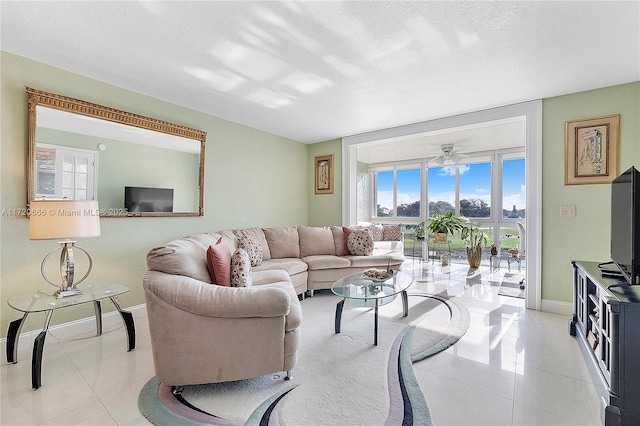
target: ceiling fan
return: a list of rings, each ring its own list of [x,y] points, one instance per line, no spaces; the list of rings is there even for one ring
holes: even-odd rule
[[[439,165],[450,164],[454,164],[461,159],[461,156],[455,153],[454,152],[454,144],[444,144],[440,146],[443,153],[436,157],[431,161]]]

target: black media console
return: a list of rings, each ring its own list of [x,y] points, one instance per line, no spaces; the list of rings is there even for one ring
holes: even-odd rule
[[[576,336],[597,384],[601,384],[601,415],[606,426],[640,425],[640,286],[630,286],[623,279],[607,276],[602,274],[597,262],[573,261],[573,316],[569,326],[570,335]]]

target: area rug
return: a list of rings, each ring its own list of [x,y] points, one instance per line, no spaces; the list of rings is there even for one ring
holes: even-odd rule
[[[428,405],[411,365],[453,345],[469,328],[469,311],[457,301],[435,295],[412,293],[409,298],[409,316],[403,317],[400,297],[379,309],[379,329],[378,346],[373,346],[373,310],[345,304],[340,335],[333,330],[336,303],[341,299],[329,293],[321,292],[301,302],[304,316],[298,359],[291,381],[284,381],[285,372],[240,381],[184,387],[182,395],[174,396],[170,389],[153,378],[141,390],[138,401],[141,413],[154,425],[195,425],[199,424],[232,426],[241,425],[382,425],[432,425]]]
[[[504,276],[499,289],[498,294],[504,296],[519,298],[524,299],[525,297],[525,293],[524,289],[521,289],[520,284],[521,280],[524,279],[524,274],[520,273],[516,274],[512,274],[506,273]]]

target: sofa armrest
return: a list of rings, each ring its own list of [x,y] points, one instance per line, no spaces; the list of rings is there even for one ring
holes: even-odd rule
[[[146,271],[144,278],[143,285],[145,292],[151,293],[166,303],[178,309],[198,315],[211,317],[228,318],[269,317],[286,316],[290,313],[292,300],[290,294],[284,289],[277,286],[268,284],[254,287],[226,287],[207,283],[184,276],[168,274],[156,271]]]

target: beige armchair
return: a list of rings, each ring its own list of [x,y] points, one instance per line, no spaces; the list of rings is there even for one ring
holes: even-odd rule
[[[156,376],[160,382],[178,389],[184,385],[200,384],[238,380],[286,370],[289,379],[296,360],[302,314],[300,304],[287,273],[283,271],[268,271],[254,274],[252,287],[223,287],[186,276],[150,270],[145,275],[143,284],[148,317]]]

